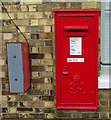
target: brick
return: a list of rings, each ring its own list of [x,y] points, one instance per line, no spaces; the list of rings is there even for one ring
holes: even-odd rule
[[[6,113],[8,109],[6,108],[2,108],[2,113]]]
[[[21,32],[25,32],[26,28],[23,26],[19,26],[20,31],[18,30],[19,33],[21,30]]]
[[[28,118],[28,113],[23,113],[19,114],[20,116],[20,118]]]
[[[3,118],[17,118],[15,119],[19,118],[19,114],[15,113],[11,114],[7,113],[8,114],[3,114]]]
[[[15,101],[15,96],[13,95],[8,95],[7,97],[7,101]]]
[[[44,78],[39,78],[35,79],[31,79],[31,82],[34,83],[44,83]]]
[[[11,11],[14,12],[20,11],[20,5],[12,5],[11,7]]]
[[[99,113],[82,113],[82,118],[99,118]]]
[[[109,107],[108,106],[106,107],[100,107],[98,108],[99,112],[108,112],[109,111]]]
[[[45,113],[54,113],[54,109],[52,108],[44,108],[42,111]]]
[[[21,5],[21,11],[28,11],[28,7],[25,5]]]
[[[53,72],[42,72],[42,77],[53,77]]]
[[[17,19],[24,19],[24,13],[17,13]]]
[[[2,27],[2,33],[12,33],[17,31],[16,27],[15,27],[6,26]]]
[[[54,101],[54,96],[42,96],[42,100],[45,101]]]
[[[29,90],[28,93],[30,95],[42,95],[43,94],[43,90]]]
[[[43,107],[48,108],[53,108],[54,106],[54,102],[52,101],[45,101],[45,106]]]
[[[37,48],[37,46],[44,46],[44,40],[29,40],[29,45],[32,46],[33,49],[33,46]]]
[[[71,3],[66,3],[66,8],[71,8]]]
[[[100,100],[100,106],[108,106],[108,100]]]
[[[54,114],[50,113],[48,113],[47,115],[46,113],[46,118],[49,119],[54,119],[55,118]]]
[[[41,73],[39,72],[32,72],[32,76],[31,74],[32,78],[33,79],[40,78],[41,77]]]
[[[32,59],[32,60],[31,64],[34,65],[40,65],[40,59]]]
[[[44,58],[44,54],[38,54],[34,53],[29,55],[30,59],[43,59]]]
[[[39,39],[39,34],[31,34],[31,39]]]
[[[41,53],[53,53],[53,47],[41,47]]]
[[[82,2],[82,9],[91,9],[89,8],[93,9],[100,8],[100,4],[96,2]]]
[[[20,26],[25,25],[23,26],[29,25],[29,20],[24,20],[26,19],[22,20],[14,20],[15,24],[18,25],[22,25]]]
[[[29,11],[37,11],[37,6],[35,5],[29,5]]]
[[[81,2],[72,2],[71,5],[71,9],[81,9]]]
[[[49,53],[45,53],[44,56],[44,58],[52,58],[52,55]]]
[[[45,41],[45,46],[53,46],[53,41],[52,40],[49,40]]]
[[[52,19],[39,19],[39,25],[52,25]]]
[[[33,26],[38,26],[38,20],[34,19],[30,21],[30,25]]]
[[[41,12],[46,12],[47,11],[48,12],[52,11],[52,7],[50,3],[49,5],[47,4],[43,4],[38,6],[38,11]]]
[[[33,109],[31,108],[19,108],[18,106],[17,111],[25,112],[23,111],[27,112],[25,111],[32,112],[33,112]]]
[[[6,20],[9,19],[10,19],[8,15],[6,14],[8,13],[2,13],[2,19]],[[9,14],[11,18],[12,19],[16,18],[15,17],[14,13],[9,13]]]
[[[15,32],[13,39],[14,38],[18,40],[19,38],[19,40],[24,39],[25,39],[24,36],[20,33],[16,34]],[[24,33],[25,37],[28,39],[30,39],[30,33]],[[22,40],[21,42],[23,42]],[[25,41],[26,41],[27,40],[25,40]]]
[[[109,117],[109,113],[105,112],[101,112],[100,114],[100,118],[104,118],[108,119]]]
[[[59,111],[58,110],[55,114],[55,117],[58,118],[72,118],[72,114],[67,112]]]
[[[32,101],[32,97],[28,95],[25,95],[21,97],[21,95],[19,95],[15,96],[15,98],[16,102],[20,97],[22,102],[25,101]],[[25,102],[25,104],[26,104],[26,103]],[[21,106],[21,105],[20,104],[20,106]]]
[[[38,53],[39,51],[38,47],[32,47],[32,53]]]
[[[44,83],[52,83],[52,78],[44,78]]]
[[[81,113],[77,112],[74,112],[73,114],[73,118],[82,118],[82,117]]]
[[[49,72],[47,71],[51,72],[52,70],[52,66],[45,66],[45,71],[46,71]]]
[[[53,59],[43,59],[41,63],[43,64],[41,65],[53,65]]]
[[[26,32],[32,32],[30,33],[37,32],[43,32],[44,31],[44,27],[42,26],[26,26]]]
[[[44,71],[44,66],[31,66],[31,71]]]
[[[98,92],[99,96],[98,94],[100,100],[106,99],[105,100],[109,99],[109,91],[105,90],[99,90]]]
[[[29,118],[35,119],[33,118],[40,119],[44,119],[45,117],[45,115],[43,114],[29,114]]]
[[[4,26],[8,26],[12,25],[12,21],[10,20],[4,20],[2,21],[3,25]],[[3,28],[3,27],[2,26],[2,28]]]
[[[52,18],[52,12],[45,12],[46,19],[47,18]]]
[[[33,2],[30,2],[31,0],[27,2],[25,0],[24,4],[29,5],[42,4],[42,0],[37,0],[39,1],[33,0]]]
[[[44,26],[44,32],[51,32],[51,26]]]
[[[10,109],[8,109],[8,113],[16,113],[17,111],[16,107],[10,107]]]
[[[9,13],[11,10],[11,6],[9,5],[5,5],[5,7]],[[5,9],[2,8],[2,12],[6,12]]]
[[[5,72],[0,72],[0,78],[5,77]]]
[[[29,13],[25,13],[25,18],[42,18],[43,14],[44,13],[38,12],[27,12]]]

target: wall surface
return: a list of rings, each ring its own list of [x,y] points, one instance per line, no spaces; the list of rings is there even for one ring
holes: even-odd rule
[[[111,90],[98,90],[98,110],[57,110],[55,106],[56,102],[55,91],[55,74],[54,67],[55,69],[54,56],[54,17],[53,10],[56,9],[70,10],[85,9],[100,9],[100,3],[95,2],[91,3],[80,3],[76,2],[72,3],[65,2],[67,3],[47,2],[17,2],[13,3],[9,2],[4,2],[4,4],[11,17],[15,23],[25,35],[28,41],[29,45],[30,70],[31,78],[31,86],[23,96],[23,93],[13,94],[9,93],[9,84],[7,67],[6,50],[6,42],[14,42],[18,41],[21,42],[25,41],[24,37],[20,33],[13,24],[9,17],[7,15],[4,9],[2,9],[2,54],[2,61],[0,61],[0,66],[2,66],[2,72],[0,73],[0,77],[2,81],[2,96],[0,96],[2,100],[2,115],[3,120],[25,120],[23,119],[30,120],[54,119],[74,119],[78,120],[82,118],[89,120],[99,120],[97,119],[106,120],[111,119]]]

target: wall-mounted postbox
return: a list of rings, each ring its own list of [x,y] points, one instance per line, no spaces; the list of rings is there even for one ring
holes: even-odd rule
[[[56,70],[56,108],[59,109],[97,109],[97,105],[98,75],[98,40],[99,14],[99,10],[65,10],[67,11],[61,10],[54,10],[55,20],[55,50]]]
[[[10,92],[13,93],[22,93],[24,92],[29,88],[30,84],[30,79],[29,64],[29,59],[28,46],[27,42],[22,42],[24,43],[7,43],[7,52],[8,68],[9,82],[10,88]]]

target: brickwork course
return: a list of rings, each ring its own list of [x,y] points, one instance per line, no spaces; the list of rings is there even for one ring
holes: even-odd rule
[[[58,119],[65,120],[63,119],[82,120],[111,120],[111,90],[98,90],[98,110],[57,110],[56,106],[55,79],[55,63],[54,58],[55,60],[54,53],[54,15],[53,10],[72,10],[95,9],[101,9],[101,4],[98,2],[75,2],[71,3],[65,2],[40,2],[4,2],[4,4],[11,17],[15,23],[25,35],[28,41],[29,45],[30,72],[31,78],[30,77],[31,86],[23,96],[23,93],[14,94],[10,93],[9,88],[9,84],[7,67],[6,48],[6,42],[24,42],[25,40],[21,34],[16,28],[8,16],[4,9],[0,9],[2,12],[2,44],[0,45],[2,48],[2,52],[0,53],[2,56],[2,60],[0,60],[0,66],[2,67],[2,71],[0,72],[0,76],[2,83],[2,96],[0,96],[2,100],[2,112],[1,116],[3,120],[33,120],[54,119]],[[100,63],[98,66],[100,70]],[[22,98],[19,100],[20,96]]]

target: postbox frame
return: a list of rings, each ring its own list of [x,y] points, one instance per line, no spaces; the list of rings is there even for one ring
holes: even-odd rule
[[[98,95],[98,35],[99,31],[98,33],[99,29],[99,10],[54,10],[55,19],[54,17],[55,23],[55,27],[56,25],[55,30],[55,57],[56,73],[56,108],[59,109],[97,109]],[[96,57],[96,61],[97,59],[95,69],[97,74],[96,74],[95,89],[94,87],[95,91],[95,101],[94,106],[86,105],[79,107],[81,106],[73,106],[73,104],[69,106],[68,104],[62,103],[61,104],[60,97],[61,97],[60,92],[60,76],[61,76],[59,68],[56,68],[60,66],[60,64],[59,57],[56,57],[60,55],[60,44],[59,40],[60,42],[59,35],[60,37],[60,32],[58,31],[60,26],[59,18],[65,16],[86,16],[84,17],[88,16],[92,16],[95,17],[97,27],[96,31],[97,33],[95,37],[97,38],[96,47],[96,52],[97,50]]]

